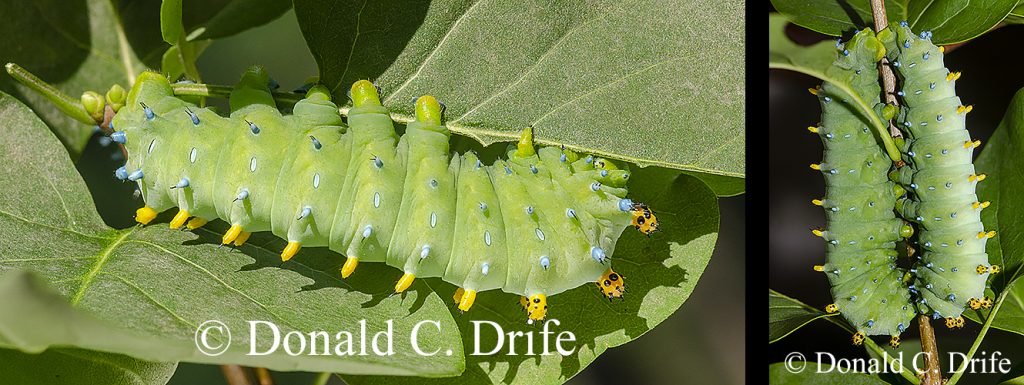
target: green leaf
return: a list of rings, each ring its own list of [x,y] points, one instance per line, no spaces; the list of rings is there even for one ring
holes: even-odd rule
[[[980,155],[976,163],[977,170],[988,175],[985,182],[979,185],[978,193],[980,201],[990,201],[991,205],[982,212],[982,217],[987,229],[997,228],[997,236],[989,240],[986,249],[989,254],[991,263],[1000,264],[1003,271],[994,278],[1003,286],[1014,278],[1020,276],[1024,263],[1024,201],[1015,198],[1024,186],[1024,160],[1017,155],[1024,151],[1024,89],[1018,91],[1010,102],[1004,117]]]
[[[161,71],[171,79],[177,79],[185,73],[186,68],[181,55],[177,46],[171,46],[164,54],[161,61]],[[192,42],[196,57],[200,56],[205,49],[212,43],[212,40],[201,40],[203,41]]]
[[[73,383],[79,385],[99,385],[120,384],[143,385],[162,385],[167,383],[175,371],[177,363],[160,363],[143,361],[126,356],[71,348],[54,348],[39,354],[30,354],[10,349],[0,349],[0,359],[4,368],[3,379],[6,383],[24,385],[43,385]]]
[[[356,79],[373,78],[384,91],[385,103],[399,122],[411,120],[411,98],[430,93],[446,103],[447,124],[451,131],[486,144],[517,139],[522,128],[533,126],[541,144],[558,145],[636,163],[738,178],[744,177],[744,3],[735,0],[681,4],[667,0],[637,2],[627,5],[584,1],[533,3],[464,0],[426,3],[417,1],[337,2],[326,0],[296,0],[294,5],[304,36],[320,68],[320,79],[343,101],[348,86]]]
[[[639,337],[674,313],[691,294],[709,260],[717,238],[719,216],[716,196],[705,185],[693,177],[663,168],[636,169],[634,181],[648,181],[646,187],[631,186],[630,194],[654,207],[660,207],[658,218],[664,229],[649,238],[627,228],[616,248],[613,263],[615,270],[623,276],[628,288],[625,300],[609,301],[589,284],[549,298],[549,319],[558,319],[560,326],[551,325],[551,341],[560,331],[574,332],[576,342],[562,345],[577,349],[572,355],[564,357],[557,354],[542,356],[540,325],[526,325],[517,296],[493,291],[480,293],[472,310],[464,314],[453,314],[462,332],[465,352],[474,353],[474,343],[479,342],[480,352],[488,352],[497,345],[495,330],[484,325],[480,330],[481,339],[477,342],[470,320],[497,322],[505,333],[516,331],[533,332],[535,356],[528,356],[525,344],[522,339],[516,341],[516,356],[508,355],[508,338],[504,340],[503,352],[493,355],[467,355],[466,371],[461,377],[427,381],[409,378],[342,376],[348,384],[484,384],[488,383],[551,384],[562,383],[581,371],[608,348],[621,345]],[[450,299],[454,291],[453,286],[433,281],[429,284],[443,298]],[[552,352],[556,349],[552,341],[549,345]]]
[[[160,22],[162,38],[167,43],[173,45],[178,44],[180,39],[184,36],[184,26],[182,22],[182,0],[163,0],[161,4],[160,13]]]
[[[799,373],[794,373],[787,369],[787,363],[782,362],[769,365],[769,376],[768,383],[774,385],[786,385],[790,384],[797,385],[883,385],[888,383],[873,375],[852,372],[846,373],[839,373],[839,368],[825,364],[819,366],[816,362],[793,361],[788,363],[794,367],[804,367]]]
[[[803,73],[830,83],[846,93],[852,105],[858,109],[861,115],[869,120],[876,132],[880,133],[884,146],[892,159],[899,159],[899,154],[888,132],[888,124],[883,122],[871,108],[875,107],[867,104],[860,95],[854,92],[848,82],[843,78],[833,76],[830,70],[831,64],[835,59],[838,53],[837,46],[834,42],[821,42],[807,47],[801,46],[791,41],[785,34],[785,26],[789,22],[786,17],[779,14],[769,14],[769,68],[788,70]]]
[[[0,26],[0,63],[14,62],[39,76],[75,99],[87,89],[103,93],[114,83],[127,87],[133,82],[136,75],[144,69],[130,49],[111,2],[106,0],[82,0],[78,1],[45,0],[30,2],[0,2],[0,15],[6,16]],[[52,106],[45,97],[16,82],[5,74],[0,74],[0,90],[15,96],[31,106],[56,134],[73,158],[77,158],[93,133],[93,126],[81,123],[67,116]]]
[[[769,288],[769,343],[773,343],[785,337],[805,325],[820,318],[829,317],[829,315],[821,311],[811,307],[797,300],[770,289]]]
[[[1022,279],[1015,279],[1004,290],[1008,291],[1004,297],[995,318],[992,323],[992,327],[998,329],[1024,335],[1024,284]],[[984,323],[991,313],[991,309],[982,309],[976,310],[966,309],[963,316],[980,324]],[[990,296],[994,296],[994,292],[988,290],[986,294]]]
[[[1017,5],[1003,21],[1009,24],[1024,24],[1024,1],[1020,1]],[[1022,379],[1020,383],[1024,383],[1024,379]]]
[[[281,16],[291,7],[291,1],[273,0],[178,0],[181,4],[180,18],[183,25],[181,34],[189,41],[197,41],[224,38],[267,23]],[[175,44],[176,39],[171,42],[166,41],[161,31],[161,7],[156,7],[151,1],[123,0],[118,3],[118,8],[133,49],[146,64],[154,68],[158,68],[169,44]]]
[[[972,39],[988,31],[1004,19],[1017,4],[1017,0],[962,1],[958,0],[904,0],[885,2],[886,16],[891,24],[906,20],[915,32],[930,31],[934,32],[933,43],[940,45],[958,43]],[[853,0],[845,1],[823,0],[771,0],[776,10],[784,14],[797,25],[831,36],[839,36],[844,33],[869,27],[874,27],[870,0]]]
[[[169,230],[163,225],[114,230],[105,225],[96,212],[85,186],[62,148],[29,109],[11,96],[0,93],[0,149],[6,165],[0,170],[0,248],[0,272],[21,269],[31,270],[55,288],[57,295],[28,284],[14,286],[18,295],[0,295],[0,327],[6,346],[37,352],[51,346],[71,347],[130,355],[143,360],[239,364],[281,370],[332,371],[350,373],[434,376],[457,375],[464,370],[464,358],[457,327],[445,303],[423,283],[414,284],[404,295],[390,295],[401,271],[379,264],[365,264],[358,274],[345,281],[338,279],[341,257],[323,248],[308,248],[289,263],[281,263],[278,253],[284,242],[269,235],[252,237],[246,245],[237,249],[219,247],[219,233],[205,227],[195,233]],[[394,356],[292,356],[279,349],[275,354],[249,356],[249,320],[268,320],[279,326],[282,335],[290,331],[352,332],[357,339],[364,318],[371,334],[385,329],[387,321],[393,320]],[[208,356],[196,350],[195,335],[198,326],[208,320],[219,320],[233,331],[230,347],[220,356]],[[437,321],[441,330],[425,327],[419,337],[420,346],[453,349],[453,355],[422,356],[415,354],[408,337],[414,324],[422,320]],[[274,340],[264,328],[255,348],[268,350]]]

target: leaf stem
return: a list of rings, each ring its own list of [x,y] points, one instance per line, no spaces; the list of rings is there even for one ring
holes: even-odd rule
[[[211,97],[228,98],[234,88],[230,86],[205,84],[197,83],[176,83],[171,85],[172,91],[175,95]],[[296,103],[302,99],[303,95],[294,93],[282,92],[273,92],[272,95],[275,101],[291,104]]]
[[[938,351],[934,331],[931,326],[930,319],[925,315],[920,315],[917,317],[921,339],[922,352],[926,352],[925,361],[925,369],[923,381],[922,383],[926,385],[940,385],[942,381]]]
[[[243,367],[238,365],[226,364],[221,366],[221,368],[226,380],[229,385],[252,385],[248,374]]]
[[[1010,289],[1017,279],[1013,279],[1000,294],[987,318],[974,342],[964,358],[964,360],[951,377],[946,383],[946,385],[955,385],[966,370],[966,366],[970,363],[973,357],[991,326],[998,312],[1008,293],[1012,291]]]
[[[65,114],[83,123],[95,126],[98,122],[93,119],[85,109],[80,100],[72,98],[61,91],[52,85],[40,79],[28,71],[14,63],[8,63],[4,66],[8,74],[20,83],[30,88],[43,96],[52,103]]]

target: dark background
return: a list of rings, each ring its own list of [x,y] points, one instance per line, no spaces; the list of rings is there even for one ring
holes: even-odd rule
[[[821,161],[822,149],[820,140],[805,128],[820,121],[819,102],[806,90],[821,83],[817,79],[790,71],[770,70],[769,75],[769,231],[769,287],[819,309],[832,302],[826,277],[812,270],[812,265],[824,263],[824,244],[810,233],[810,229],[823,225],[825,219],[822,210],[809,202],[824,194],[824,181],[820,174],[807,166]],[[957,92],[963,103],[975,105],[967,121],[972,138],[982,140],[983,151],[989,137],[998,125],[1013,94],[1024,86],[1024,69],[1021,65],[1024,24],[998,28],[960,47],[947,51],[944,64],[953,71],[962,71],[963,75],[957,82]],[[855,358],[866,357],[863,348],[852,346],[847,332],[828,322],[814,322],[770,346],[767,363],[781,362],[789,352],[800,352],[811,358],[815,352],[832,352],[836,357]],[[952,332],[937,322],[933,322],[941,356],[950,351],[966,352],[981,326],[967,320],[967,328]],[[999,350],[1016,364],[1024,361],[1024,336],[991,329],[980,350]],[[786,30],[794,41],[805,44],[832,38],[792,25]],[[998,382],[1000,375],[967,375],[963,379],[964,384],[990,384]],[[903,337],[903,344],[919,347],[917,328],[913,327]],[[942,362],[947,370],[949,365],[944,356]],[[875,338],[881,346],[888,342]]]
[[[721,229],[714,255],[689,300],[672,316],[642,337],[624,346],[610,349],[568,383],[576,385],[599,384],[661,384],[690,383],[743,384],[745,359],[745,265],[744,196],[721,199]],[[316,75],[317,68],[299,30],[292,10],[275,21],[229,38],[218,40],[206,50],[197,63],[204,81],[213,84],[233,84],[250,64],[262,64],[285,91],[297,88],[310,76]],[[115,183],[111,173],[124,162],[112,145],[103,146],[98,135],[92,138],[77,165],[92,193],[98,209],[110,226],[121,228],[134,224],[132,217],[138,202],[131,202],[132,184]],[[181,363],[170,385],[199,384],[226,384],[219,366]],[[275,384],[310,384],[315,375],[311,373],[274,373]],[[330,384],[343,383],[335,377]]]

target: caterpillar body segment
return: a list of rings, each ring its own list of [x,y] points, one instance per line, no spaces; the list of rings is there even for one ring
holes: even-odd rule
[[[903,130],[906,139],[901,149],[906,166],[897,173],[896,180],[908,190],[907,197],[897,205],[901,216],[916,223],[919,229],[917,247],[920,251],[912,271],[915,277],[913,285],[920,313],[938,318],[957,319],[970,301],[983,298],[989,271],[988,257],[985,251],[986,240],[995,233],[986,231],[980,217],[982,206],[975,193],[976,185],[985,178],[975,170],[972,160],[976,142],[971,139],[966,128],[966,114],[969,110],[956,95],[955,84],[960,75],[949,71],[943,64],[943,51],[930,42],[930,32],[914,34],[905,23],[890,26],[879,35],[888,48],[888,56],[900,81],[897,93],[901,106],[894,122]]]
[[[826,83],[814,93],[821,103],[822,115],[820,127],[810,130],[821,138],[824,148],[823,161],[815,167],[825,177],[826,191],[824,198],[816,201],[826,212],[827,227],[814,232],[825,241],[827,261],[820,269],[829,279],[834,302],[829,308],[840,312],[857,330],[857,337],[876,335],[897,336],[907,328],[915,314],[909,289],[903,278],[905,270],[896,266],[896,242],[900,240],[905,226],[893,211],[896,201],[893,182],[888,175],[892,162],[880,145],[869,120],[853,105],[852,97],[834,84]],[[880,111],[880,89],[876,65],[884,53],[884,48],[871,31],[866,29],[856,34],[849,42],[837,44],[837,58],[828,71],[830,76],[844,80],[864,102]]]
[[[148,223],[160,212],[177,206],[180,210],[170,225],[194,229],[218,217],[231,225],[221,242],[242,246],[252,232],[269,231],[288,242],[280,257],[286,262],[306,247],[326,247],[345,256],[342,277],[357,273],[359,262],[383,262],[404,272],[395,285],[396,293],[406,290],[420,277],[439,277],[460,287],[455,298],[459,310],[469,311],[479,291],[499,289],[522,296],[529,321],[546,317],[548,297],[590,282],[597,283],[607,298],[619,297],[624,291],[624,278],[610,269],[612,253],[623,229],[635,224],[637,215],[646,219],[645,234],[655,230],[658,222],[648,207],[625,198],[628,169],[613,162],[551,147],[534,148],[531,129],[507,152],[508,158],[486,166],[474,153],[452,155],[449,148],[450,131],[441,123],[443,106],[428,95],[416,100],[416,118],[399,138],[387,109],[381,106],[378,88],[368,81],[355,82],[350,93],[353,105],[345,122],[325,87],[312,87],[289,115],[282,115],[273,102],[265,72],[256,66],[246,72],[230,96],[231,116],[223,117],[175,97],[166,78],[153,72],[142,73],[113,122],[130,155],[120,178],[138,183],[147,205],[136,212],[139,223]]]

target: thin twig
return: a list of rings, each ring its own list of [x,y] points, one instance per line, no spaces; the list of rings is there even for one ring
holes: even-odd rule
[[[886,103],[898,106],[898,102],[895,96],[895,76],[890,66],[887,58],[883,57],[879,64],[879,68],[883,82],[883,91]],[[884,0],[871,0],[872,12],[875,29],[876,33],[888,27],[888,22],[884,5]],[[902,137],[902,132],[889,120],[889,129],[892,137]]]
[[[221,368],[226,380],[229,385],[253,385],[248,374],[243,367],[236,365],[226,364],[221,366]]]
[[[940,369],[940,364],[934,331],[931,325],[929,317],[925,315],[918,315],[918,322],[921,339],[922,352],[926,352],[925,361],[925,370],[922,385],[942,385],[942,375]]]
[[[323,372],[318,375],[314,380],[312,384],[315,385],[326,385],[332,377],[332,373],[330,372]]]

